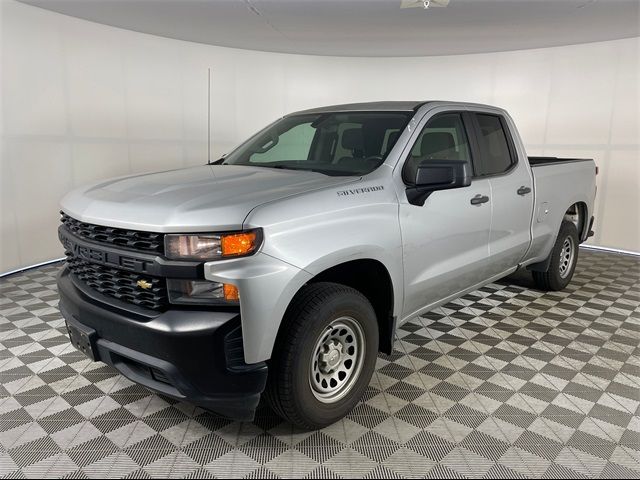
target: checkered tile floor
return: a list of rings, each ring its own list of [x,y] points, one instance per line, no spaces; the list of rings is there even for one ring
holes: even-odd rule
[[[0,279],[0,476],[13,477],[264,477],[391,478],[416,477],[640,477],[640,258],[583,250],[574,281],[563,293],[542,293],[532,289],[526,273],[486,287],[403,326],[393,356],[380,355],[375,375],[364,399],[344,421],[318,432],[299,432],[262,406],[253,424],[234,423],[189,405],[153,394],[127,380],[105,365],[88,361],[69,344],[57,306],[55,279],[59,264]]]

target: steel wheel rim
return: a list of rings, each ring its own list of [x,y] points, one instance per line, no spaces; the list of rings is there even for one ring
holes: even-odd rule
[[[559,271],[561,278],[566,278],[570,272],[573,262],[575,254],[575,248],[573,238],[569,236],[564,241],[561,249],[560,256]]]
[[[312,392],[316,399],[324,403],[334,403],[345,397],[356,383],[363,366],[366,349],[365,337],[362,329],[356,320],[351,317],[340,317],[333,321],[322,331],[312,353],[309,380]]]

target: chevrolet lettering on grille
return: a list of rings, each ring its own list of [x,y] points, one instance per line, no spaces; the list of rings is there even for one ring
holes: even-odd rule
[[[140,273],[144,273],[148,272],[147,262],[139,259],[125,256],[115,252],[110,252],[101,250],[75,242],[60,229],[59,237],[66,251],[71,252],[73,256],[91,262],[96,262],[104,265],[116,267]]]

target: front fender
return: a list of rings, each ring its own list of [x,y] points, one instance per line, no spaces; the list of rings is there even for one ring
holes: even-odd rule
[[[317,259],[305,269],[301,269],[264,253],[260,253],[246,258],[205,263],[204,274],[208,280],[236,285],[240,293],[240,308],[245,362],[249,364],[265,361],[271,358],[273,347],[283,318],[287,308],[298,291],[318,274],[332,267],[352,260],[367,259],[378,260],[389,272],[394,291],[394,315],[398,315],[401,310],[403,297],[401,276],[402,272],[393,264],[389,262],[389,254],[379,247],[362,248],[350,247]]]
[[[265,361],[271,357],[273,346],[284,314],[292,298],[301,287],[313,277],[310,273],[263,253],[259,253],[251,257],[206,263],[204,270],[205,276],[208,280],[236,285],[240,293],[240,308],[245,362],[249,364]]]
[[[398,215],[398,206],[394,191],[388,187],[383,177],[375,177],[359,183],[360,193],[351,195],[340,195],[339,189],[331,188],[309,192],[302,196],[269,203],[256,208],[245,219],[244,228],[262,227],[264,232],[264,242],[258,255],[244,259],[249,271],[237,271],[237,279],[229,279],[230,283],[237,282],[240,293],[245,356],[248,362],[259,362],[270,358],[281,321],[290,302],[302,286],[324,270],[352,260],[363,259],[377,260],[387,268],[394,288],[394,315],[399,315],[403,302],[402,279],[402,246]],[[250,275],[253,261],[259,261],[278,271],[265,275]],[[222,278],[220,272],[209,274]]]

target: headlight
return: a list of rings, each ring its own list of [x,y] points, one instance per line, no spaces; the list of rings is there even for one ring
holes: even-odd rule
[[[254,229],[240,232],[215,234],[181,235],[169,234],[165,236],[165,250],[167,258],[174,259],[213,260],[223,258],[244,256],[252,254],[259,246],[262,238],[260,229]]]
[[[200,305],[204,304],[223,305],[237,305],[239,301],[239,295],[237,287],[234,285],[208,281],[204,280],[195,280],[167,279],[167,285],[170,302],[174,304],[196,304]]]

